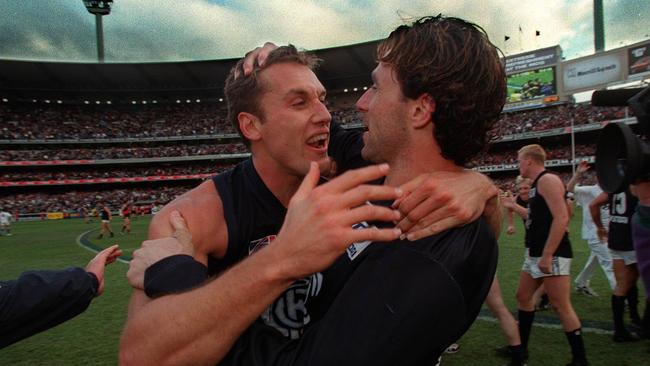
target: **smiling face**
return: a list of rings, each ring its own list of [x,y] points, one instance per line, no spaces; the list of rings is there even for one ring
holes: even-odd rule
[[[367,129],[363,137],[365,146],[362,151],[363,158],[375,163],[390,162],[397,157],[400,149],[408,144],[408,136],[405,119],[406,107],[406,100],[397,81],[397,77],[392,67],[384,63],[379,63],[372,73],[373,86],[365,92],[357,102],[357,108],[362,112],[364,124]]]
[[[309,162],[319,160],[327,156],[331,116],[324,104],[326,94],[325,89],[316,76],[308,67],[294,63],[280,63],[269,66],[258,75],[265,91],[260,97],[261,116],[256,124],[258,135],[252,142],[253,153],[270,164],[276,169],[292,175],[301,176],[305,175],[309,169]]]

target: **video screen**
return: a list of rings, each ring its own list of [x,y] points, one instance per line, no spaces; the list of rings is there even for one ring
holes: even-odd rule
[[[514,74],[507,76],[507,102],[509,103],[522,101],[541,98],[556,94],[555,67],[538,69],[526,71],[521,73]]]

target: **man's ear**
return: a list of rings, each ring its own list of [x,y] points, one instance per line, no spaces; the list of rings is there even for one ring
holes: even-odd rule
[[[435,101],[428,93],[424,93],[415,100],[412,107],[411,111],[412,123],[414,128],[422,128],[428,125],[432,120],[432,115],[435,111],[436,105]]]
[[[260,129],[261,125],[259,118],[252,114],[247,112],[241,112],[237,115],[239,126],[243,136],[247,139],[251,141],[256,141],[261,139],[261,133]]]

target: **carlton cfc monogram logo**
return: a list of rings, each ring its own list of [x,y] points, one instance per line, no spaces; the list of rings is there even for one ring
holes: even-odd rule
[[[286,337],[294,339],[299,338],[303,331],[303,328],[311,321],[305,305],[308,298],[317,295],[320,291],[322,280],[322,274],[317,273],[305,278],[301,279],[295,282],[260,315],[264,323],[276,329]],[[250,242],[248,253],[250,255],[270,244],[278,236],[274,235],[270,235]]]

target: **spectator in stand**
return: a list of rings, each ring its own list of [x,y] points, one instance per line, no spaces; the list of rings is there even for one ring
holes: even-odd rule
[[[217,109],[219,113],[215,115],[215,104],[207,103],[188,103],[168,105],[129,106],[105,105],[78,106],[64,105],[39,106],[35,109],[33,104],[0,104],[0,133],[0,139],[70,139],[89,138],[93,139],[184,136],[197,135],[210,135],[237,132],[225,121],[226,111]],[[570,126],[572,121],[574,125],[596,123],[625,117],[625,108],[615,107],[594,107],[588,104],[571,104],[517,112],[505,113],[493,131],[496,136],[501,136]],[[358,113],[353,106],[336,108],[332,113],[342,124],[357,124],[361,122]]]
[[[22,214],[33,214],[43,212],[59,212],[68,211],[75,212],[81,206],[94,207],[96,200],[104,200],[110,206],[117,207],[127,200],[131,200],[135,202],[152,202],[157,200],[163,203],[166,203],[195,185],[192,183],[181,186],[175,187],[164,187],[153,189],[131,188],[119,188],[111,190],[93,191],[74,191],[63,193],[48,192],[11,195],[0,199],[0,206],[6,207],[8,211],[16,211]],[[92,217],[97,217],[97,210],[93,208],[90,215]]]
[[[88,169],[87,167],[70,170],[70,167],[63,168],[55,166],[49,167],[47,171],[25,171],[7,172],[0,175],[0,180],[10,182],[33,181],[67,180],[86,179],[137,177],[158,176],[186,175],[201,174],[213,174],[227,169],[232,165],[229,163],[216,163],[210,161],[193,164],[189,164],[185,163],[180,165],[164,166],[124,167],[118,169],[115,166],[101,169]]]
[[[0,161],[38,161],[90,159],[94,160],[109,159],[140,158],[152,158],[211,155],[222,154],[243,153],[248,151],[244,144],[240,143],[232,143],[228,144],[175,145],[171,146],[149,147],[111,147],[107,148],[99,145],[95,148],[43,149],[31,150],[33,149],[9,150],[0,151]]]
[[[225,110],[215,114],[215,103],[186,103],[182,104],[132,107],[128,106],[106,105],[81,106],[63,105],[40,106],[35,109],[33,104],[0,104],[0,126],[6,126],[0,129],[0,139],[71,139],[88,138],[93,139],[157,137],[211,135],[237,132],[225,121]]]
[[[569,127],[571,124],[576,125],[595,123],[624,118],[626,116],[624,107],[594,107],[589,104],[568,104],[564,105],[509,113],[504,113],[494,130],[493,134],[498,137],[508,135],[531,132],[563,127]]]

